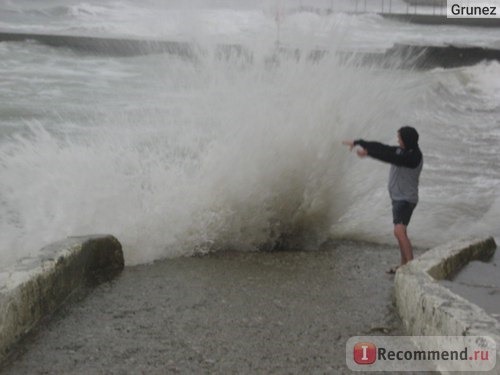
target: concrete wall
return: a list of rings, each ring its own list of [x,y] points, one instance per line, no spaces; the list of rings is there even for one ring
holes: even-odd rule
[[[122,270],[124,266],[123,252],[120,244],[117,239],[112,236],[99,236],[72,237],[43,248],[36,257],[20,259],[14,266],[4,269],[0,269],[0,363],[6,358],[13,346],[29,332],[42,318],[51,314],[73,293],[84,286],[106,280],[114,276]]]
[[[459,240],[430,250],[417,259],[402,267],[398,271],[395,278],[395,293],[397,308],[405,328],[410,335],[419,336],[488,336],[495,340],[498,360],[495,373],[500,373],[499,367],[500,357],[500,325],[497,320],[487,314],[483,309],[455,294],[443,286],[439,284],[439,280],[452,278],[462,267],[472,260],[485,260],[491,257],[495,251],[496,245],[493,237],[482,240]]]

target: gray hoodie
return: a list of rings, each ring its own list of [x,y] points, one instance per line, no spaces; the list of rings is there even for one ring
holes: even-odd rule
[[[404,144],[404,148],[394,146],[390,146],[377,142],[369,142],[361,139],[354,141],[354,144],[362,147],[367,150],[369,156],[374,158],[391,164],[388,187],[390,196],[392,200],[402,200],[417,204],[418,200],[418,193],[419,179],[423,166],[423,156],[418,145],[418,133],[414,128],[406,126],[399,129],[399,133]]]

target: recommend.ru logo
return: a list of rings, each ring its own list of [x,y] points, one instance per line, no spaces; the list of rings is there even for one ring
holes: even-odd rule
[[[364,337],[351,337],[346,344],[346,364],[353,371],[481,371],[491,371],[496,365],[496,343],[492,338],[483,336],[366,336]]]

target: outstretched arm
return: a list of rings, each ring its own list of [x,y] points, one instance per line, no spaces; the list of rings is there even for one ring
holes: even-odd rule
[[[358,150],[358,155],[361,157],[368,155],[378,160],[400,166],[415,168],[420,164],[421,158],[421,153],[415,150],[407,151],[395,146],[390,146],[377,142],[370,142],[359,139],[352,141],[344,141],[343,144],[348,145],[352,151],[353,146],[354,147],[359,145],[363,150]]]
[[[398,165],[397,155],[398,147],[385,145],[379,142],[365,141],[361,139],[353,141],[353,145],[358,145],[367,151],[367,154],[372,157],[381,161],[390,163]]]

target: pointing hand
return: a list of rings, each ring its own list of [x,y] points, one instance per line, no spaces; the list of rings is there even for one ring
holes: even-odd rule
[[[354,142],[351,140],[345,140],[341,143],[344,145],[348,146],[351,152],[354,147]]]

